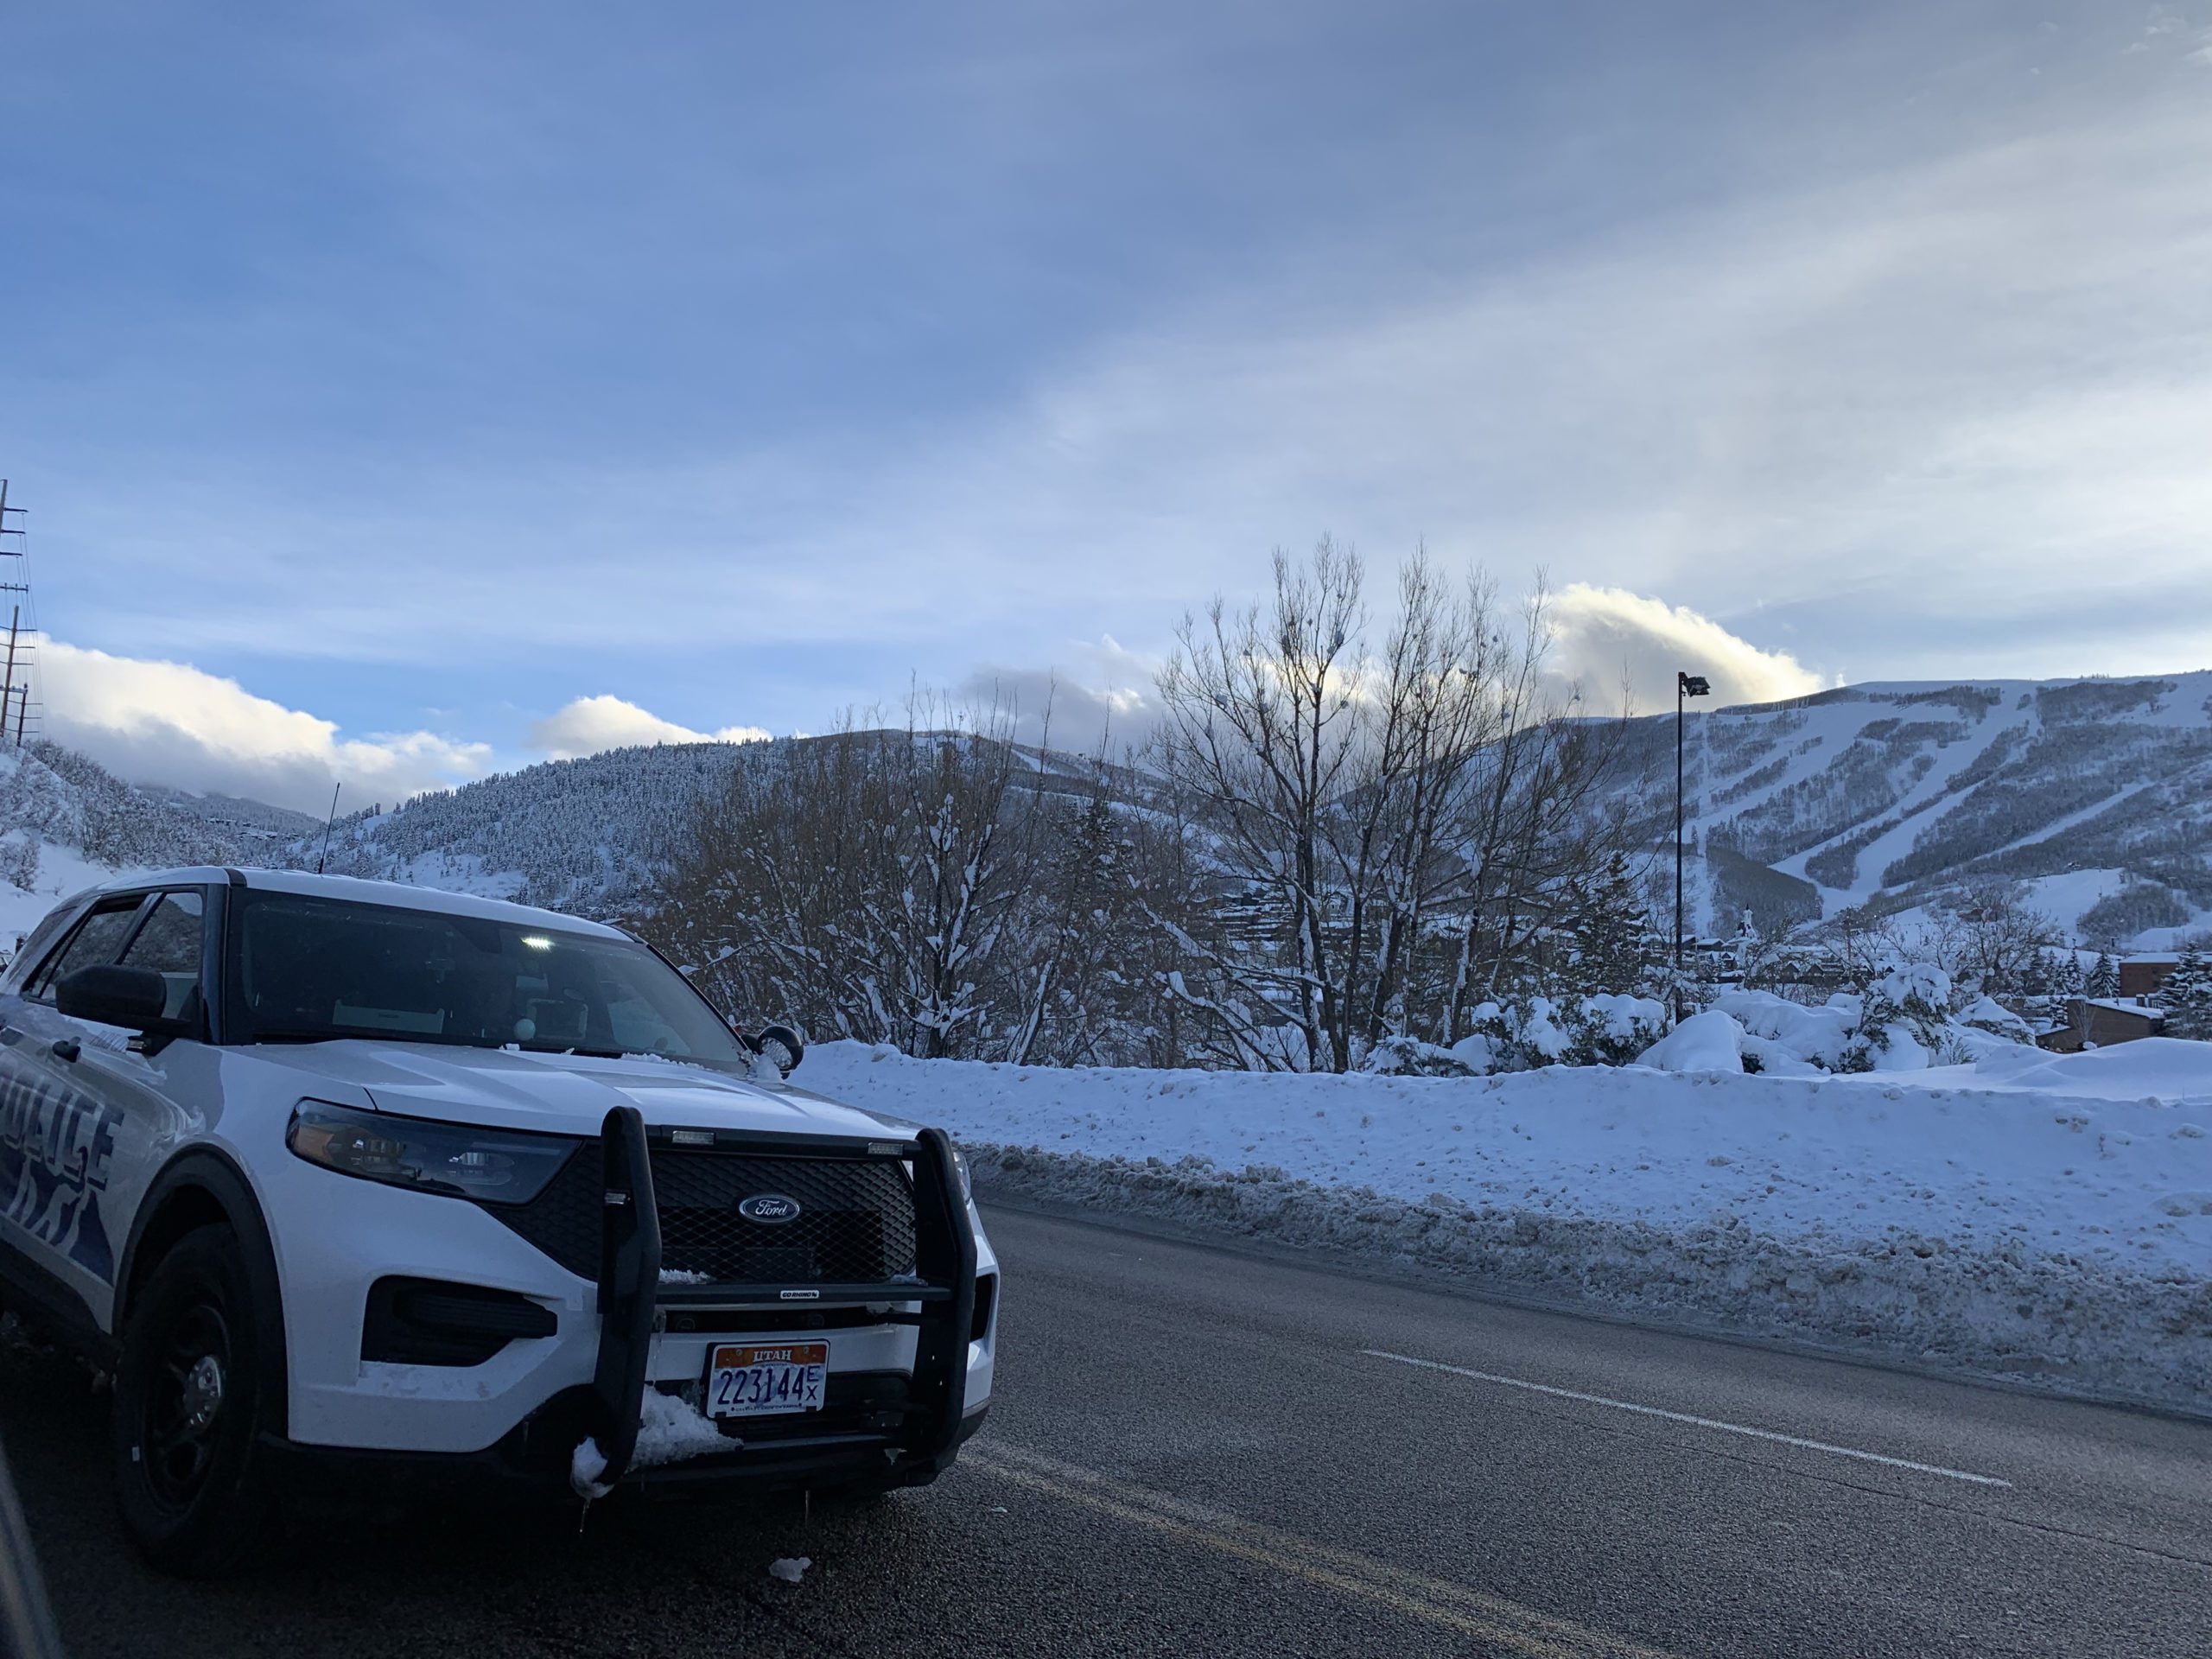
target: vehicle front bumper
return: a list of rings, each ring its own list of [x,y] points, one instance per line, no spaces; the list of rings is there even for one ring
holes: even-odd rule
[[[948,1141],[928,1130],[906,1147],[917,1205],[918,1273],[907,1281],[869,1286],[663,1286],[647,1132],[630,1108],[609,1115],[601,1145],[607,1160],[599,1282],[578,1279],[474,1206],[335,1178],[303,1164],[285,1173],[315,1183],[295,1204],[315,1203],[324,1225],[277,1235],[285,1243],[290,1366],[288,1432],[264,1443],[295,1485],[367,1491],[386,1486],[569,1485],[570,1459],[582,1440],[592,1439],[609,1465],[600,1484],[613,1484],[627,1472],[646,1388],[700,1398],[712,1348],[727,1343],[827,1341],[831,1352],[829,1398],[821,1412],[732,1421],[730,1449],[637,1468],[625,1484],[665,1487],[722,1482],[762,1485],[922,1484],[942,1470],[982,1421],[995,1370],[997,1263],[958,1185]],[[474,1366],[387,1363],[359,1358],[366,1285],[392,1271],[514,1292],[548,1309],[558,1325],[554,1335],[519,1338]],[[392,1205],[422,1214],[423,1227],[394,1229]],[[988,1281],[991,1302],[978,1315],[978,1273]]]

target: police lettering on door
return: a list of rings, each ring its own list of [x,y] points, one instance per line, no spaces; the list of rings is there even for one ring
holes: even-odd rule
[[[48,1078],[17,1072],[0,1077],[0,1214],[104,1281],[113,1282],[113,1253],[99,1208],[99,1196],[107,1185],[118,1113],[97,1098]]]

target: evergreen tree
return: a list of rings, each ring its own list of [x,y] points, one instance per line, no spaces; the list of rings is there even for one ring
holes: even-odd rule
[[[2212,964],[2201,951],[2192,947],[2183,953],[2177,969],[2160,986],[2158,1001],[2165,1012],[2163,1035],[2212,1042]]]
[[[2085,976],[2076,953],[2069,950],[2058,954],[2053,965],[2050,992],[2054,1023],[2063,1023],[2068,1016],[2072,1001],[2086,994]]]
[[[2014,996],[1999,1000],[2032,1023],[2047,1026],[2052,1022],[2051,1007],[2055,993],[2055,971],[2050,952],[2039,949],[2022,965]]]
[[[2092,999],[2109,999],[2118,996],[2120,988],[2117,967],[2109,952],[2101,952],[2087,978],[2084,995]]]
[[[1644,981],[1656,940],[1644,897],[1624,854],[1616,851],[1600,869],[1572,879],[1564,925],[1570,960],[1565,978],[1573,989],[1586,995],[1633,992]]]

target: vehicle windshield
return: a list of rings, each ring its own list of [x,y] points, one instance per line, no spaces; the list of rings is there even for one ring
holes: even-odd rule
[[[645,947],[627,940],[456,914],[249,889],[238,894],[237,984],[245,1041],[310,1041],[363,1038],[603,1054],[650,1053],[679,1060],[742,1066],[748,1059],[730,1030],[680,975]]]

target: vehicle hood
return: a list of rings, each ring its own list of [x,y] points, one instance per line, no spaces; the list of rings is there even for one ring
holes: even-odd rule
[[[791,1087],[696,1065],[647,1058],[616,1058],[365,1040],[346,1040],[280,1049],[259,1047],[257,1057],[293,1075],[302,1096],[321,1093],[344,1104],[364,1091],[377,1109],[402,1115],[505,1128],[596,1135],[612,1107],[634,1105],[648,1125],[881,1138],[887,1129],[909,1134],[915,1126]]]

